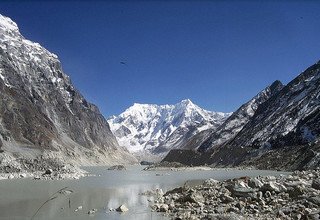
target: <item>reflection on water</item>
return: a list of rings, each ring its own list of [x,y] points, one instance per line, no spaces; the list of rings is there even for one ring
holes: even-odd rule
[[[86,169],[95,174],[101,175],[83,178],[79,180],[47,181],[37,181],[30,179],[10,180],[0,181],[0,220],[8,219],[13,220],[29,220],[39,207],[54,193],[65,186],[71,189],[75,192],[69,195],[61,195],[44,205],[34,219],[66,219],[70,220],[89,219],[103,219],[120,220],[125,219],[150,220],[167,219],[160,214],[151,212],[148,206],[148,197],[139,195],[148,190],[162,188],[164,191],[183,184],[186,180],[200,180],[210,178],[221,180],[231,178],[243,176],[272,175],[278,175],[281,173],[269,171],[257,171],[251,170],[243,171],[233,170],[227,171],[223,170],[209,171],[181,171],[177,172],[173,171],[159,171],[155,172],[151,171],[141,171],[143,167],[139,166],[134,166],[125,171],[110,171],[105,167],[91,167]],[[116,208],[124,203],[129,209],[127,213],[119,213],[108,210]],[[87,214],[89,210],[94,208],[98,210],[92,217]],[[81,205],[83,209],[76,212],[74,210]],[[69,198],[70,200],[70,209],[69,206]]]

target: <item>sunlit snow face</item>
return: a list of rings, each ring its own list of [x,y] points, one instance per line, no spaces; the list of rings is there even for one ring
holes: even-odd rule
[[[202,109],[189,100],[182,100],[181,102],[174,105],[166,105],[140,104],[136,103],[120,115],[109,118],[108,122],[120,145],[125,146],[129,151],[134,152],[145,150],[152,150],[160,146],[170,146],[175,147],[175,145],[180,144],[185,135],[190,131],[195,134],[209,128],[214,128],[221,124],[231,113],[212,112]]]

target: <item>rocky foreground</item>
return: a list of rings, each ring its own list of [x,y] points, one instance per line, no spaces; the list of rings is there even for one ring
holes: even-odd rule
[[[297,220],[302,219],[313,219],[315,220],[320,218],[320,168],[310,171],[296,171],[287,176],[281,175],[278,177],[273,176],[257,177],[254,178],[246,177],[223,181],[219,181],[211,179],[207,180],[202,184],[194,187],[180,187],[159,195],[152,206],[153,211],[162,212],[176,220],[183,219],[245,219],[293,219]]]

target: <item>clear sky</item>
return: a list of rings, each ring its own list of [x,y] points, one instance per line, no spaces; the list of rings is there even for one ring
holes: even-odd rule
[[[228,112],[233,111],[277,78],[286,84],[307,67],[320,59],[320,1],[163,1],[66,1],[34,1],[30,2],[16,1],[0,1],[0,13],[11,18],[18,23],[21,32],[26,38],[39,43],[59,56],[64,70],[71,78],[74,84],[88,100],[96,104],[105,116],[120,113],[135,102],[142,103],[173,104],[187,98],[205,109]]]

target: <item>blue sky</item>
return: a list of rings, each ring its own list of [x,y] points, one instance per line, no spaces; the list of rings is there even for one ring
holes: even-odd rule
[[[228,112],[233,111],[265,87],[277,79],[287,83],[310,65],[320,60],[320,3],[316,1],[161,1],[66,1],[33,1],[29,2],[15,1],[0,1],[0,13],[9,17],[18,23],[21,33],[27,38],[39,43],[59,56],[64,70],[70,76],[74,84],[88,100],[96,104],[105,116],[120,113],[135,102],[142,103],[173,104],[187,98],[205,109]],[[126,62],[125,66],[119,62]]]

